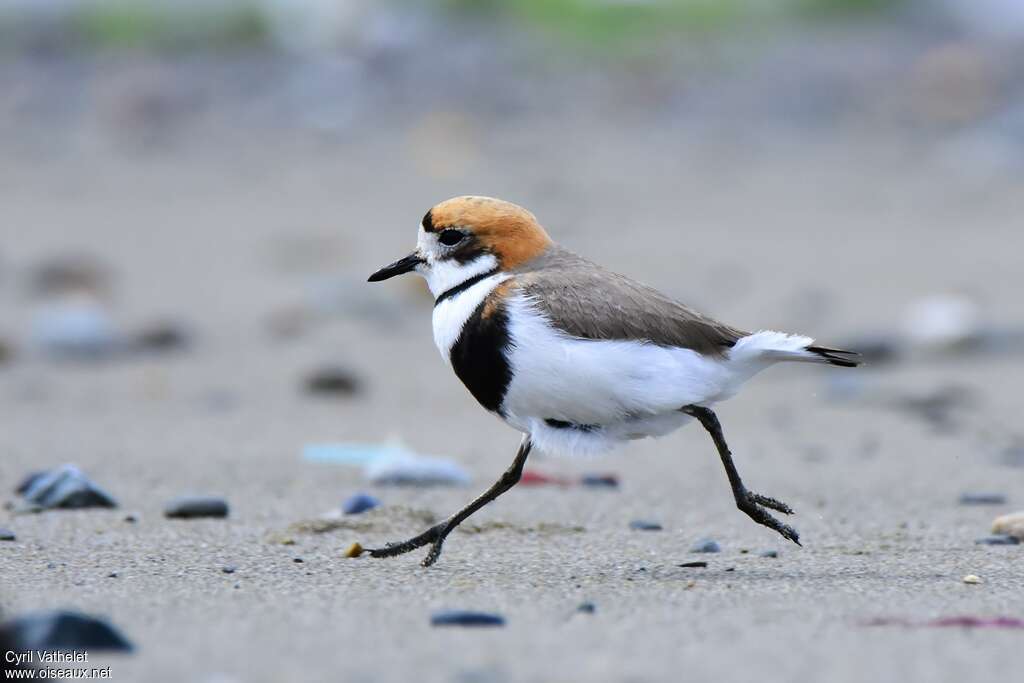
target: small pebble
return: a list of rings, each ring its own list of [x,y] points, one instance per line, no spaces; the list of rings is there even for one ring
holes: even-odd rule
[[[691,553],[717,553],[721,551],[721,547],[719,543],[713,539],[707,538],[703,538],[695,542],[689,549]]]
[[[140,330],[133,337],[132,344],[138,351],[157,352],[163,352],[181,350],[188,346],[189,338],[185,330],[172,323],[156,323]]]
[[[596,605],[592,602],[583,602],[577,606],[577,612],[588,614],[594,614],[596,611]]]
[[[375,508],[381,504],[379,500],[370,494],[361,492],[353,495],[343,502],[342,507],[342,511],[347,515],[353,515],[362,513]]]
[[[1021,542],[1018,538],[1003,534],[995,534],[976,539],[974,544],[987,545],[1017,545]]]
[[[778,558],[778,550],[763,550],[758,552],[758,556],[766,558]]]
[[[56,508],[73,509],[96,507],[117,507],[117,503],[111,496],[92,481],[75,465],[66,464],[51,471],[31,474],[17,487],[28,503],[43,509],[52,509]]]
[[[860,360],[871,365],[877,365],[898,360],[902,352],[899,342],[891,335],[876,335],[850,339],[838,345],[838,348],[849,349],[857,352],[860,356]]]
[[[982,579],[978,576],[973,574],[969,574],[962,577],[962,582],[966,584],[978,584],[982,583]]]
[[[97,651],[132,651],[133,647],[116,628],[104,620],[74,611],[59,610],[55,611],[31,613],[17,617],[0,625],[0,631],[5,635],[5,639],[15,644],[19,650],[76,650],[92,652]]]
[[[661,531],[663,528],[661,524],[657,522],[646,520],[634,520],[629,523],[629,528],[633,530],[646,531]]]
[[[993,522],[991,531],[995,534],[1003,534],[1012,536],[1020,540],[1024,540],[1024,512],[1017,512],[997,517]]]
[[[325,368],[313,372],[306,379],[304,383],[305,389],[309,394],[326,395],[350,396],[358,393],[361,389],[361,383],[355,375],[347,370],[339,368]]]
[[[355,558],[360,556],[364,551],[364,549],[359,542],[354,542],[346,549],[344,553],[344,557],[349,558]]]
[[[111,280],[111,272],[108,266],[91,256],[85,254],[68,253],[52,255],[35,265],[29,275],[29,287],[33,294],[43,298],[84,292],[100,296],[108,292]]]
[[[237,571],[237,567],[233,565],[226,565],[222,567],[221,571],[226,574],[232,574]]]
[[[228,516],[229,510],[227,502],[223,498],[210,496],[183,496],[169,501],[164,508],[164,516],[170,518],[202,518],[206,517],[223,518]]]
[[[126,515],[123,520],[125,522],[131,524],[133,524],[137,522],[137,517],[134,515]]]
[[[595,488],[619,488],[619,480],[617,476],[612,474],[586,474],[581,477],[580,484],[583,486]]]
[[[434,613],[431,617],[431,626],[457,626],[480,627],[505,626],[505,619],[500,614],[458,610],[447,610]]]
[[[678,567],[685,568],[705,568],[709,565],[707,561],[692,561],[677,565]]]
[[[113,571],[108,574],[108,578],[117,578],[119,577],[119,573],[117,571]]]
[[[16,541],[16,534],[12,530],[0,527],[0,541]]]
[[[295,563],[300,564],[304,562],[303,558],[298,557],[294,557],[296,558],[293,558],[293,563]]]
[[[1006,504],[1007,500],[1006,495],[999,493],[975,493],[965,492],[960,495],[959,500],[959,504],[964,505],[1001,505]]]

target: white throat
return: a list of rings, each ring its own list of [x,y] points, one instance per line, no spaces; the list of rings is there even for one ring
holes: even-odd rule
[[[435,342],[445,362],[451,364],[450,356],[452,348],[460,337],[467,322],[497,285],[510,277],[507,273],[497,272],[474,283],[463,290],[438,302],[433,309],[432,323]],[[444,268],[438,269],[436,265],[426,276],[430,288],[435,297],[479,275],[484,274],[494,269],[496,262],[493,256],[488,255],[456,268],[457,263],[450,262],[442,264]]]
[[[453,259],[429,262],[423,273],[432,294],[436,298],[443,293],[461,284],[474,277],[493,270],[497,267],[497,260],[492,254],[484,254],[473,260],[466,263],[460,263]]]

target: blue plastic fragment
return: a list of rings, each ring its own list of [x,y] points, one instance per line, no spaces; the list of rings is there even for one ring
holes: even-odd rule
[[[983,492],[979,493],[975,492],[963,492],[959,498],[959,504],[964,505],[1003,505],[1007,503],[1007,495],[999,493]]]
[[[617,476],[612,474],[584,474],[580,480],[580,484],[587,487],[604,488],[618,488],[619,484]]]
[[[306,461],[340,464],[364,465],[378,460],[402,457],[406,457],[411,453],[400,446],[357,443],[320,443],[306,445],[303,450],[303,457]]]
[[[1008,535],[998,534],[977,538],[974,543],[981,545],[1017,545],[1021,542],[1016,537]]]
[[[381,504],[380,500],[369,494],[360,492],[353,495],[344,501],[342,505],[343,514],[350,515],[360,514],[377,507]]]
[[[720,544],[715,540],[708,538],[704,538],[695,542],[690,548],[690,552],[695,553],[717,553],[721,551]]]
[[[461,610],[445,610],[434,613],[431,618],[431,625],[438,626],[494,627],[506,625],[504,617],[498,614]]]

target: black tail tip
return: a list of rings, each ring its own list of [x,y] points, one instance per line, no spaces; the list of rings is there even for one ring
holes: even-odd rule
[[[825,347],[817,346],[807,346],[806,350],[819,356],[826,362],[832,365],[843,367],[857,367],[863,363],[859,358],[860,354],[856,352]]]

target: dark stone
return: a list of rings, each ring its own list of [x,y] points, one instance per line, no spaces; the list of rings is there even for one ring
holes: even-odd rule
[[[347,515],[353,515],[362,513],[377,507],[381,504],[379,500],[373,496],[366,493],[359,492],[353,495],[343,502],[342,507],[343,513]]]
[[[59,610],[21,615],[0,625],[0,639],[12,643],[19,650],[68,651],[86,651],[91,652],[108,651],[131,652],[133,647],[116,628],[104,620],[74,611]]]
[[[758,556],[766,558],[778,558],[778,550],[763,550],[758,552]]]
[[[597,488],[619,488],[619,481],[617,475],[607,474],[587,474],[582,476],[580,483],[583,486]]]
[[[305,388],[308,393],[324,395],[353,395],[359,392],[362,388],[360,380],[350,371],[340,368],[323,368],[312,373],[305,379]]]
[[[902,350],[896,339],[891,336],[878,336],[872,337],[855,338],[837,346],[860,354],[859,360],[872,365],[878,365],[898,360],[902,354]]]
[[[1024,439],[1019,439],[1002,450],[1000,459],[1002,464],[1012,467],[1024,467]]]
[[[718,542],[713,539],[707,538],[703,538],[695,542],[690,548],[690,552],[695,553],[717,553],[721,551],[721,548]]]
[[[592,602],[584,602],[579,604],[576,611],[581,613],[590,614],[594,614],[596,611],[596,605]]]
[[[304,562],[303,558],[298,557],[294,557],[296,558],[293,558],[293,563],[295,563],[300,564]]]
[[[431,626],[455,626],[482,627],[505,626],[505,618],[498,614],[481,612],[458,610],[445,610],[434,613],[431,617]]]
[[[136,350],[150,352],[164,352],[180,350],[186,348],[189,343],[189,335],[185,330],[172,323],[156,323],[140,330],[133,336],[133,345]]]
[[[959,498],[959,504],[964,505],[1001,505],[1006,504],[1007,500],[1006,495],[999,493],[989,493],[963,492]]]
[[[705,568],[708,566],[708,562],[704,561],[692,561],[677,565],[678,567],[685,568]]]
[[[1017,545],[1020,543],[1019,539],[1013,536],[997,534],[976,539],[974,543],[984,545]]]
[[[653,521],[645,520],[634,520],[629,523],[629,529],[641,531],[661,531],[663,528],[661,524]]]
[[[53,256],[35,266],[30,275],[30,288],[35,295],[42,297],[49,297],[71,293],[88,292],[97,295],[105,295],[110,285],[111,275],[107,266],[89,255],[69,253]]]
[[[223,498],[211,496],[184,496],[172,500],[165,505],[164,515],[169,518],[202,518],[206,517],[223,518],[228,516],[229,510],[227,502]]]
[[[221,571],[226,574],[232,574],[237,571],[237,567],[233,565],[224,565]]]
[[[74,465],[67,464],[49,472],[31,474],[17,488],[28,502],[43,509],[63,508],[72,509],[95,507],[117,508],[117,502],[105,491],[99,487]]]
[[[0,541],[16,541],[16,534],[12,530],[0,527]]]
[[[134,515],[129,514],[125,516],[123,521],[130,524],[133,524],[137,522],[137,517]]]

